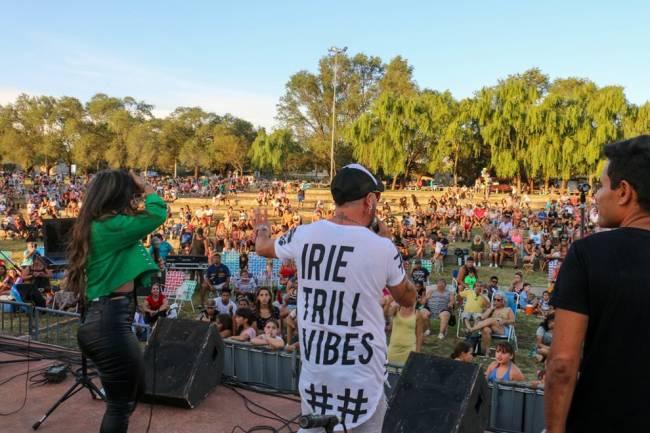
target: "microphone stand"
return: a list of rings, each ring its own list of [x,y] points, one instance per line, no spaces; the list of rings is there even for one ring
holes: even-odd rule
[[[98,376],[97,371],[88,371],[88,364],[86,356],[81,352],[81,367],[74,371],[75,381],[72,385],[47,411],[41,418],[32,425],[32,430],[37,430],[46,419],[63,403],[78,392],[85,388],[88,390],[93,400],[105,400],[105,393],[93,383],[92,379]],[[81,304],[81,323],[83,323],[86,309],[83,301]]]

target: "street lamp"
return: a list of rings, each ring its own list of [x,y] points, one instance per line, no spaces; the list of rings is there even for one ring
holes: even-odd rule
[[[333,89],[332,112],[332,126],[331,141],[330,164],[330,182],[333,180],[335,172],[334,150],[335,142],[336,114],[336,89],[337,83],[338,61],[338,55],[345,53],[347,51],[347,47],[343,47],[342,49],[336,47],[332,47],[328,50],[330,55],[334,56],[333,75]]]

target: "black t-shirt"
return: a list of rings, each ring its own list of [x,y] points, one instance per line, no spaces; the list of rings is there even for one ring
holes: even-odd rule
[[[647,362],[650,358],[650,330],[645,324],[650,306],[650,230],[622,228],[616,230],[594,234],[572,245],[560,270],[551,303],[554,307],[586,315],[589,319],[580,372],[567,422],[567,432],[633,432],[648,431],[648,410],[650,406],[650,375]]]
[[[422,267],[418,269],[413,269],[412,274],[412,279],[414,283],[426,283],[430,274],[428,270]]]

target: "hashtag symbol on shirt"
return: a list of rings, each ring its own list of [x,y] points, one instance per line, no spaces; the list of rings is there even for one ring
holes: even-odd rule
[[[333,397],[333,394],[327,392],[327,386],[321,386],[321,392],[317,392],[314,384],[310,384],[310,388],[304,390],[309,396],[307,402],[312,408],[313,412],[317,412],[317,407],[320,411],[320,415],[324,415],[328,409],[329,410],[333,409],[333,405],[328,404],[328,400]]]
[[[363,389],[358,389],[356,398],[352,397],[350,388],[346,388],[343,396],[337,394],[337,399],[343,404],[337,408],[341,415],[341,420],[345,423],[347,416],[352,416],[352,422],[356,423],[361,415],[368,413],[367,409],[362,409],[363,405],[368,402],[368,398],[363,397],[364,391]],[[353,407],[349,406],[353,405]]]

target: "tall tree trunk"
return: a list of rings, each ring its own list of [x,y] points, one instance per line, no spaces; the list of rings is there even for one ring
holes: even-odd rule
[[[393,177],[391,189],[394,190],[395,190],[397,181],[397,175],[394,175]]]
[[[199,173],[199,166],[197,165],[195,165],[194,170],[194,178],[197,179],[198,179]]]

